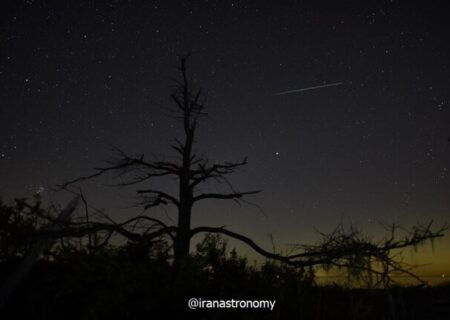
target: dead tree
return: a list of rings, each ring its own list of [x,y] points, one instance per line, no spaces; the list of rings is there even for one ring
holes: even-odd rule
[[[95,168],[96,172],[65,183],[62,187],[66,188],[76,183],[97,177],[109,172],[116,172],[120,181],[118,185],[126,186],[133,185],[141,185],[158,177],[175,178],[178,185],[178,195],[170,194],[162,190],[139,187],[136,191],[142,198],[142,204],[145,209],[168,206],[174,206],[178,213],[178,220],[175,226],[167,225],[159,219],[145,215],[141,215],[119,223],[114,222],[110,219],[109,223],[91,221],[87,224],[74,224],[65,230],[61,230],[53,236],[78,237],[102,231],[107,233],[106,240],[115,232],[132,241],[151,241],[167,234],[173,240],[174,262],[175,267],[179,267],[185,258],[189,255],[190,241],[193,236],[200,233],[219,233],[238,240],[247,244],[258,253],[267,258],[276,260],[300,269],[310,268],[319,266],[327,268],[346,268],[357,274],[367,273],[375,276],[385,282],[390,282],[392,273],[408,274],[417,279],[406,264],[398,261],[392,253],[398,249],[420,245],[426,241],[443,236],[444,228],[432,231],[431,224],[424,226],[415,226],[410,230],[404,230],[402,237],[398,238],[399,227],[394,224],[390,230],[390,235],[378,242],[369,240],[353,229],[346,230],[339,226],[330,234],[322,234],[322,242],[314,246],[298,246],[295,253],[287,256],[265,250],[256,244],[252,239],[222,227],[203,226],[191,228],[192,209],[195,203],[208,199],[242,201],[244,196],[255,194],[260,190],[238,192],[228,181],[227,176],[247,164],[246,158],[239,162],[211,163],[206,157],[197,155],[193,151],[194,140],[199,119],[206,115],[202,101],[202,93],[200,89],[194,89],[186,71],[186,58],[181,58],[180,77],[173,79],[175,88],[171,96],[176,112],[176,117],[180,122],[183,129],[183,137],[175,140],[171,147],[177,155],[177,161],[155,161],[147,160],[144,155],[132,156],[118,149],[119,158],[108,162],[108,166]],[[198,192],[200,184],[211,181],[225,183],[229,188],[229,192],[221,193]],[[147,231],[140,233],[130,230],[129,226],[137,223],[148,223]]]
[[[134,157],[127,154],[121,150],[117,150],[120,156],[117,160],[110,162],[108,167],[96,168],[96,173],[67,182],[64,187],[68,186],[80,181],[93,178],[110,171],[118,172],[122,180],[119,185],[139,185],[157,177],[175,177],[178,184],[178,194],[174,195],[157,189],[140,188],[135,191],[142,197],[144,209],[170,205],[176,207],[178,214],[178,219],[176,227],[166,228],[167,232],[171,231],[174,246],[174,260],[176,265],[189,254],[190,240],[192,236],[191,227],[192,208],[194,204],[204,200],[213,199],[232,200],[239,202],[244,196],[257,193],[259,190],[240,192],[236,191],[229,183],[226,177],[237,169],[247,164],[246,158],[239,162],[210,163],[208,159],[193,152],[194,141],[198,122],[200,118],[206,115],[202,101],[202,93],[200,89],[195,89],[187,75],[186,64],[186,58],[181,58],[180,77],[171,79],[175,82],[175,91],[170,95],[176,109],[176,117],[181,123],[183,130],[183,139],[176,139],[171,147],[177,153],[178,161],[146,161],[144,154]],[[198,186],[211,180],[225,182],[230,188],[229,192],[223,193],[205,193],[197,192]],[[161,221],[151,218],[161,226],[166,226]],[[127,176],[128,173],[134,173],[133,177]]]

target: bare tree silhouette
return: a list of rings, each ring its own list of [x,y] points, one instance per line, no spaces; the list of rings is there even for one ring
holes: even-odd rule
[[[106,240],[115,232],[133,241],[149,241],[167,235],[172,239],[174,252],[174,266],[178,269],[189,254],[191,237],[200,233],[219,233],[238,240],[245,243],[261,255],[302,269],[316,266],[346,268],[358,276],[362,274],[375,275],[380,281],[391,282],[391,273],[400,273],[407,274],[420,281],[411,271],[412,267],[398,260],[393,253],[398,249],[420,245],[435,238],[442,237],[445,226],[433,231],[431,223],[424,226],[418,225],[406,230],[396,225],[391,226],[387,236],[381,241],[368,240],[362,233],[353,228],[346,229],[339,225],[331,234],[321,234],[322,240],[318,245],[296,247],[297,252],[289,256],[267,251],[256,244],[252,239],[222,227],[203,226],[191,228],[192,209],[194,204],[207,199],[222,200],[232,200],[239,203],[246,196],[258,193],[261,190],[237,191],[226,177],[247,164],[246,158],[239,162],[211,163],[207,157],[194,154],[193,148],[196,131],[199,119],[206,115],[202,99],[202,90],[194,88],[188,76],[186,66],[186,58],[182,57],[179,69],[180,78],[172,78],[175,85],[171,98],[176,108],[176,117],[183,127],[183,136],[181,140],[177,138],[171,147],[177,154],[177,161],[148,161],[144,155],[132,156],[118,149],[119,158],[108,162],[108,166],[95,168],[96,172],[64,183],[61,187],[66,188],[79,182],[97,177],[109,172],[115,172],[121,186],[138,185],[158,177],[171,177],[176,179],[178,186],[178,194],[174,195],[159,189],[140,188],[135,191],[141,196],[143,208],[147,209],[172,205],[178,210],[178,220],[176,225],[168,225],[159,219],[145,215],[140,215],[119,223],[115,222],[108,218],[108,223],[91,221],[87,224],[73,223],[53,236],[79,237],[101,231],[107,233]],[[229,192],[223,193],[209,192],[199,192],[199,185],[210,181],[225,183],[229,188]],[[129,227],[137,223],[148,223],[147,231],[139,233]],[[404,233],[399,236],[399,230]]]
[[[178,155],[178,161],[147,161],[143,154],[137,157],[132,157],[121,150],[117,150],[120,156],[118,160],[112,161],[108,167],[96,168],[97,172],[91,175],[73,180],[64,184],[64,188],[77,182],[99,176],[109,171],[119,172],[122,179],[119,185],[137,185],[156,177],[175,177],[178,182],[178,195],[173,195],[158,189],[139,189],[135,191],[144,199],[142,203],[145,209],[154,207],[172,205],[176,207],[178,212],[178,219],[176,227],[168,227],[160,220],[148,217],[137,218],[153,221],[161,227],[156,234],[169,233],[173,239],[174,247],[174,258],[175,264],[179,263],[189,254],[190,240],[193,235],[191,228],[192,209],[194,204],[204,200],[211,199],[233,200],[239,202],[244,196],[257,193],[259,190],[240,192],[235,190],[226,177],[237,169],[247,164],[246,158],[239,162],[211,163],[208,158],[193,153],[193,145],[199,118],[205,115],[201,89],[195,89],[187,75],[186,62],[186,57],[182,57],[179,69],[180,78],[171,78],[175,85],[175,90],[170,96],[176,107],[176,118],[181,122],[184,135],[183,139],[176,139],[172,147]],[[197,192],[199,185],[210,180],[224,182],[230,187],[230,191],[226,193],[205,193]],[[125,177],[129,172],[133,172],[133,177]]]

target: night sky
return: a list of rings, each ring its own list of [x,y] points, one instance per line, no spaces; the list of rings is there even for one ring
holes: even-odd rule
[[[194,208],[193,225],[224,226],[250,236],[267,249],[272,247],[268,235],[272,233],[279,250],[291,243],[313,243],[318,240],[313,227],[329,232],[338,222],[354,223],[373,235],[381,235],[378,223],[400,222],[404,225],[432,220],[438,225],[450,220],[450,124],[449,95],[450,21],[444,1],[399,1],[358,2],[270,1],[31,1],[2,1],[0,12],[0,196],[8,201],[16,197],[29,197],[38,191],[46,201],[67,201],[67,194],[51,191],[56,184],[89,173],[113,156],[109,146],[115,145],[132,154],[145,153],[147,158],[174,159],[168,144],[182,131],[169,112],[171,85],[170,76],[176,75],[177,55],[191,52],[188,67],[194,83],[203,88],[209,117],[201,121],[195,150],[219,161],[238,161],[248,156],[249,165],[230,179],[238,190],[264,189],[263,193],[247,198],[261,208],[250,205],[238,206],[232,202],[210,201]],[[81,185],[91,205],[106,209],[120,221],[136,212],[133,188],[124,190],[107,186],[113,181],[108,176]],[[418,263],[434,263],[427,272],[434,275],[450,274],[450,241],[448,237],[438,242],[434,255],[430,247],[416,255]],[[338,82],[342,85],[277,96],[278,92],[323,85]],[[155,210],[152,214],[168,221],[177,219],[173,211]],[[156,180],[154,186],[173,191],[173,181]],[[242,252],[252,257],[251,251],[243,247]],[[223,189],[212,184],[203,187]]]

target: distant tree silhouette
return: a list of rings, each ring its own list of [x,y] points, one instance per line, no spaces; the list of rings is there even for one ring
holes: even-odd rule
[[[77,205],[79,198],[78,195],[69,203],[65,209],[60,212],[56,218],[51,217],[48,212],[41,207],[40,197],[36,197],[34,205],[30,205],[23,199],[16,199],[16,206],[11,206],[3,205],[0,200],[0,264],[6,261],[24,256],[14,273],[9,276],[0,287],[0,310],[22,280],[30,271],[33,265],[37,262],[44,251],[49,249],[55,239],[50,237],[40,237],[41,232],[36,229],[40,228],[46,231],[57,230],[61,225],[66,224]],[[42,220],[51,221],[42,227]],[[26,241],[34,236],[33,244],[28,241]]]
[[[54,236],[64,236],[79,237],[100,231],[108,233],[107,240],[114,233],[118,233],[132,241],[151,241],[167,234],[173,240],[174,266],[178,269],[189,254],[191,237],[200,233],[211,233],[222,234],[244,242],[261,255],[302,269],[320,266],[327,268],[335,267],[348,269],[355,275],[368,274],[384,281],[390,282],[392,273],[406,273],[419,280],[411,271],[410,266],[396,260],[392,252],[399,249],[422,244],[427,240],[443,236],[444,227],[433,231],[430,224],[423,226],[418,225],[409,230],[394,225],[388,228],[389,232],[385,239],[380,241],[369,240],[355,228],[346,229],[340,225],[330,234],[321,234],[322,242],[314,246],[298,246],[296,254],[284,255],[268,251],[257,245],[252,239],[222,227],[203,226],[191,228],[192,211],[194,204],[208,199],[242,201],[244,197],[260,192],[260,190],[238,191],[229,183],[227,176],[247,164],[247,159],[237,162],[225,162],[213,163],[207,158],[194,153],[193,148],[198,123],[200,118],[206,115],[201,89],[195,89],[188,76],[186,66],[186,57],[180,59],[179,77],[172,79],[175,85],[171,97],[176,109],[176,116],[183,129],[183,138],[177,138],[171,147],[179,158],[175,161],[147,160],[144,155],[132,156],[121,150],[116,150],[119,155],[118,159],[109,161],[107,166],[95,168],[96,172],[64,183],[62,187],[67,188],[79,182],[97,177],[109,172],[116,172],[122,186],[139,185],[158,177],[176,178],[178,186],[178,194],[174,195],[159,189],[140,188],[135,191],[142,197],[142,204],[145,209],[173,205],[178,213],[177,225],[168,225],[159,219],[145,215],[137,216],[120,223],[106,223],[90,221],[88,225],[72,225]],[[229,192],[201,192],[199,186],[209,180],[229,185]],[[139,233],[128,227],[137,223],[145,223],[149,224],[145,232]],[[399,231],[404,232],[399,239]]]

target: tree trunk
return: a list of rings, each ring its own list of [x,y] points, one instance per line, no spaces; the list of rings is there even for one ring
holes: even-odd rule
[[[174,264],[175,268],[181,266],[186,258],[189,254],[190,246],[190,237],[191,239],[190,231],[191,209],[189,205],[184,207],[180,206],[178,217],[177,231],[174,243]]]
[[[182,174],[180,175],[179,186],[179,198],[178,219],[177,230],[174,245],[174,266],[176,270],[183,265],[183,262],[189,254],[191,233],[191,220],[192,198],[192,191],[189,184],[190,166],[190,145],[188,144],[189,148],[184,155],[183,164],[184,169]]]

